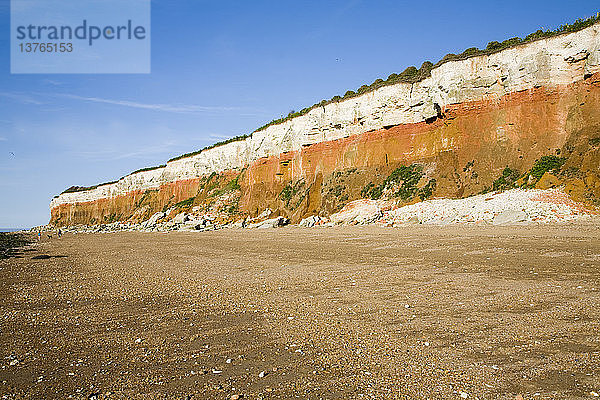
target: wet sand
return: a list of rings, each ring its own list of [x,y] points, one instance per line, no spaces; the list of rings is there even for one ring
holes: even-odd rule
[[[16,258],[0,261],[0,399],[228,399],[237,394],[246,399],[296,398],[309,399],[399,398],[422,399],[516,399],[588,399],[600,391],[600,227],[589,225],[527,227],[434,227],[414,226],[402,228],[352,227],[306,229],[294,227],[266,230],[227,230],[198,233],[130,233],[65,235],[62,240],[47,238]],[[32,260],[39,254],[51,255],[50,259]]]

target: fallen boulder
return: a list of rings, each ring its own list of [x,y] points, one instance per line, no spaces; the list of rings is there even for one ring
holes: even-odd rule
[[[303,219],[299,224],[299,226],[306,227],[312,227],[321,223],[322,219],[318,216],[314,215]]]
[[[337,213],[331,216],[331,221],[336,224],[349,224],[353,225],[358,224],[367,224],[375,222],[383,216],[383,213],[380,207],[380,202],[375,200],[361,199],[349,203]]]
[[[496,225],[513,224],[527,221],[528,218],[526,213],[522,211],[518,210],[506,210],[495,216],[492,221],[493,224]]]
[[[162,212],[158,212],[154,214],[148,220],[141,224],[144,228],[148,228],[153,226],[156,225],[157,221],[165,217],[167,213]]]
[[[245,219],[241,219],[237,221],[232,225],[235,228],[243,228],[247,227],[247,220]]]
[[[257,219],[261,219],[269,217],[272,214],[272,210],[268,209],[270,208],[267,208],[260,214],[255,218]]]
[[[172,220],[172,222],[180,224],[190,220],[190,218],[188,214],[184,212],[183,213],[177,214]]]
[[[289,220],[287,218],[280,216],[281,217],[271,218],[273,219],[268,219],[264,221],[249,225],[249,228],[265,229],[266,228],[275,228],[283,226],[289,224]]]

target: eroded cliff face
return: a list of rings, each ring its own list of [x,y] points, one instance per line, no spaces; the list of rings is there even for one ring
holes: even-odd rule
[[[117,182],[86,191],[61,194],[51,202],[51,223],[60,225],[100,223],[115,220],[142,220],[157,211],[166,210],[187,199],[179,208],[218,206],[229,211],[219,218],[239,218],[240,214],[256,215],[267,208],[296,220],[310,214],[326,214],[338,210],[347,202],[366,195],[365,188],[380,184],[398,167],[417,164],[422,171],[418,186],[422,187],[433,181],[429,188],[433,196],[462,197],[488,189],[508,165],[513,171],[526,172],[541,156],[556,155],[563,158],[562,170],[554,172],[556,180],[546,177],[538,185],[566,184],[566,189],[579,200],[593,201],[599,196],[600,156],[600,24],[575,33],[535,42],[487,56],[447,63],[433,70],[430,78],[418,83],[387,86],[361,96],[314,109],[307,114],[254,133],[250,138],[211,149],[194,156],[170,162],[165,167],[130,175]]]

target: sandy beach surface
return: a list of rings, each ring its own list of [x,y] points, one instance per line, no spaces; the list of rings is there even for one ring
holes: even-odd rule
[[[295,228],[159,233],[67,234],[60,240],[47,238],[20,253],[20,257],[0,261],[0,399],[349,399],[545,399],[590,399],[600,394],[600,227],[596,225],[566,225],[562,226],[446,226]],[[43,253],[51,258],[31,259]]]

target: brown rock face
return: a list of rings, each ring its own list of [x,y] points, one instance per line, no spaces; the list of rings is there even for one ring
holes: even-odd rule
[[[192,199],[184,208],[194,206],[212,207],[224,190],[233,193],[219,205],[230,210],[223,218],[237,219],[242,215],[256,215],[268,208],[297,221],[310,214],[327,214],[338,210],[347,202],[365,196],[365,188],[378,185],[398,167],[419,164],[423,174],[418,185],[422,186],[433,179],[433,196],[466,197],[490,188],[506,167],[523,175],[544,155],[560,156],[562,161],[560,169],[544,176],[537,185],[546,186],[565,185],[565,190],[576,199],[595,203],[600,196],[600,75],[596,74],[571,85],[538,88],[510,94],[495,100],[455,104],[442,109],[440,117],[428,123],[407,124],[304,147],[300,150],[258,160],[242,171],[231,171],[215,177],[180,181],[144,192],[133,192],[124,196],[85,203],[62,205],[53,209],[51,221],[54,225],[90,224],[119,220],[142,220],[181,201]]]
[[[538,189],[548,189],[557,187],[561,185],[561,180],[556,176],[548,172],[546,172],[541,178],[535,186]]]

